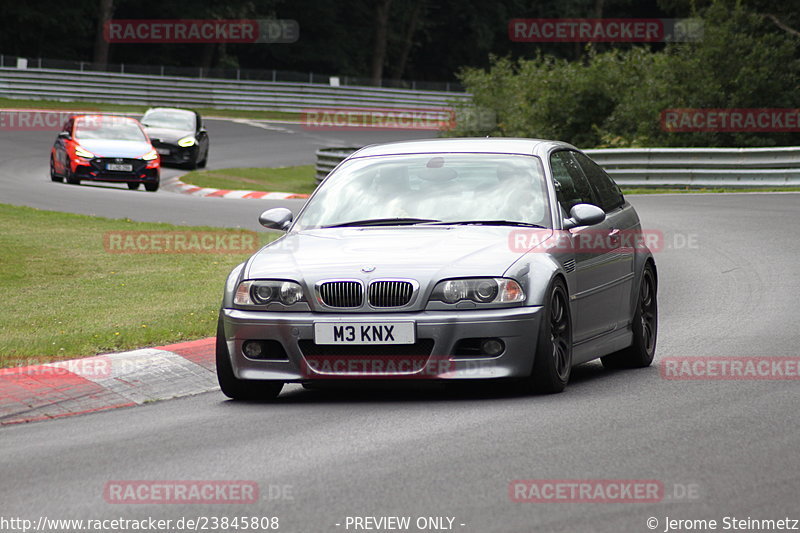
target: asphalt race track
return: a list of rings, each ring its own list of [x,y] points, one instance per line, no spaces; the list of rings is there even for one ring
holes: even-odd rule
[[[800,518],[797,495],[800,490],[800,397],[797,380],[686,381],[662,379],[657,361],[669,357],[755,356],[760,357],[799,356],[800,243],[794,234],[800,215],[800,193],[717,195],[655,195],[631,197],[647,229],[664,232],[664,248],[656,254],[660,280],[660,330],[656,363],[649,369],[611,372],[595,362],[576,368],[565,394],[526,398],[494,389],[313,391],[287,386],[276,404],[232,403],[217,392],[92,415],[0,428],[3,483],[0,492],[4,516],[71,518],[242,516],[279,516],[281,532],[345,531],[346,516],[454,516],[453,529],[466,532],[513,531],[613,532],[650,530],[645,522],[653,516],[663,532],[665,519]],[[181,223],[256,228],[256,216],[266,205],[298,205],[298,201],[219,200],[161,193],[131,192],[117,186],[70,186],[48,182],[46,152],[55,134],[0,132],[0,202],[108,216]],[[211,167],[312,163],[315,147],[411,137],[402,133],[305,132],[293,125],[266,129],[215,120],[208,126],[212,137]],[[261,486],[261,503],[248,505],[128,505],[107,503],[102,495],[106,482],[117,480],[187,480],[253,480]],[[665,486],[665,499],[654,503],[513,503],[509,497],[509,482],[518,479],[616,479],[659,480]],[[269,486],[291,486],[288,496],[270,499]]]

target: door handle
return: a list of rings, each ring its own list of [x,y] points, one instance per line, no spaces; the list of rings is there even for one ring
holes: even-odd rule
[[[621,243],[621,230],[614,228],[609,232],[609,244],[611,249],[616,249],[620,247]]]

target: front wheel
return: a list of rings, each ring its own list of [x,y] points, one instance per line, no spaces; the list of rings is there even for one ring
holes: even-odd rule
[[[79,185],[80,183],[80,179],[75,176],[71,171],[69,167],[68,167],[65,172],[66,176],[66,182],[69,184],[75,185]]]
[[[647,367],[652,363],[656,347],[657,333],[657,284],[654,270],[651,264],[647,263],[643,272],[632,323],[633,343],[629,347],[604,357],[601,360],[605,368],[613,369],[626,368],[636,368]]]
[[[51,181],[56,182],[63,182],[63,177],[57,175],[55,171],[54,162],[51,156],[50,163],[50,168],[49,172]]]
[[[158,179],[154,182],[145,182],[144,185],[146,191],[151,192],[156,192],[159,188],[160,183]]]
[[[139,187],[139,182],[127,182],[127,186],[129,189],[130,190],[137,190]]]
[[[222,317],[220,316],[218,323],[216,342],[216,366],[218,381],[222,392],[228,397],[235,400],[272,400],[278,397],[283,387],[283,382],[277,381],[244,380],[238,378],[234,375],[227,344],[225,340]]]
[[[564,282],[560,279],[556,279],[551,286],[544,306],[539,335],[530,384],[534,392],[547,394],[563,392],[569,380],[572,364],[572,326],[569,300]]]

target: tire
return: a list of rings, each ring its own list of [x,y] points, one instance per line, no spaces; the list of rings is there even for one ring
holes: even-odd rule
[[[197,167],[200,168],[206,168],[207,164],[208,156],[208,150],[206,150],[206,152],[202,160],[198,162]]]
[[[144,185],[146,191],[150,192],[154,192],[158,191],[160,183],[160,180],[156,180],[155,182],[145,182]]]
[[[80,185],[80,179],[76,178],[69,168],[67,168],[65,174],[66,174],[65,178],[67,183],[69,184],[76,185]]]
[[[51,181],[60,183],[63,182],[63,177],[57,175],[55,171],[54,164],[52,157],[51,156],[50,163],[50,171],[49,169],[50,177]]]
[[[647,367],[652,363],[656,349],[658,318],[657,299],[657,284],[654,270],[651,264],[647,263],[643,271],[635,308],[632,324],[633,336],[633,342],[631,346],[602,358],[602,362],[605,368],[611,369]]]
[[[234,375],[223,328],[222,316],[218,322],[216,341],[216,366],[218,382],[224,395],[234,400],[268,401],[277,398],[283,387],[283,382],[277,381],[243,380],[238,378]]]
[[[129,189],[130,190],[137,190],[139,187],[140,183],[138,182],[127,182],[127,186]]]
[[[572,325],[568,294],[563,281],[558,277],[552,284],[548,292],[541,323],[530,384],[534,393],[545,394],[560,393],[565,389],[570,377],[572,362]]]

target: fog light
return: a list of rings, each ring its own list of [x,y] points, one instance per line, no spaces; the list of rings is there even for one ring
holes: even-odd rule
[[[491,338],[490,339],[486,339],[481,342],[481,349],[486,355],[493,356],[497,356],[504,352],[505,347],[504,343],[501,339]]]
[[[243,351],[246,356],[250,358],[259,358],[262,354],[262,346],[260,342],[254,341],[249,341],[244,343],[243,347]]]

